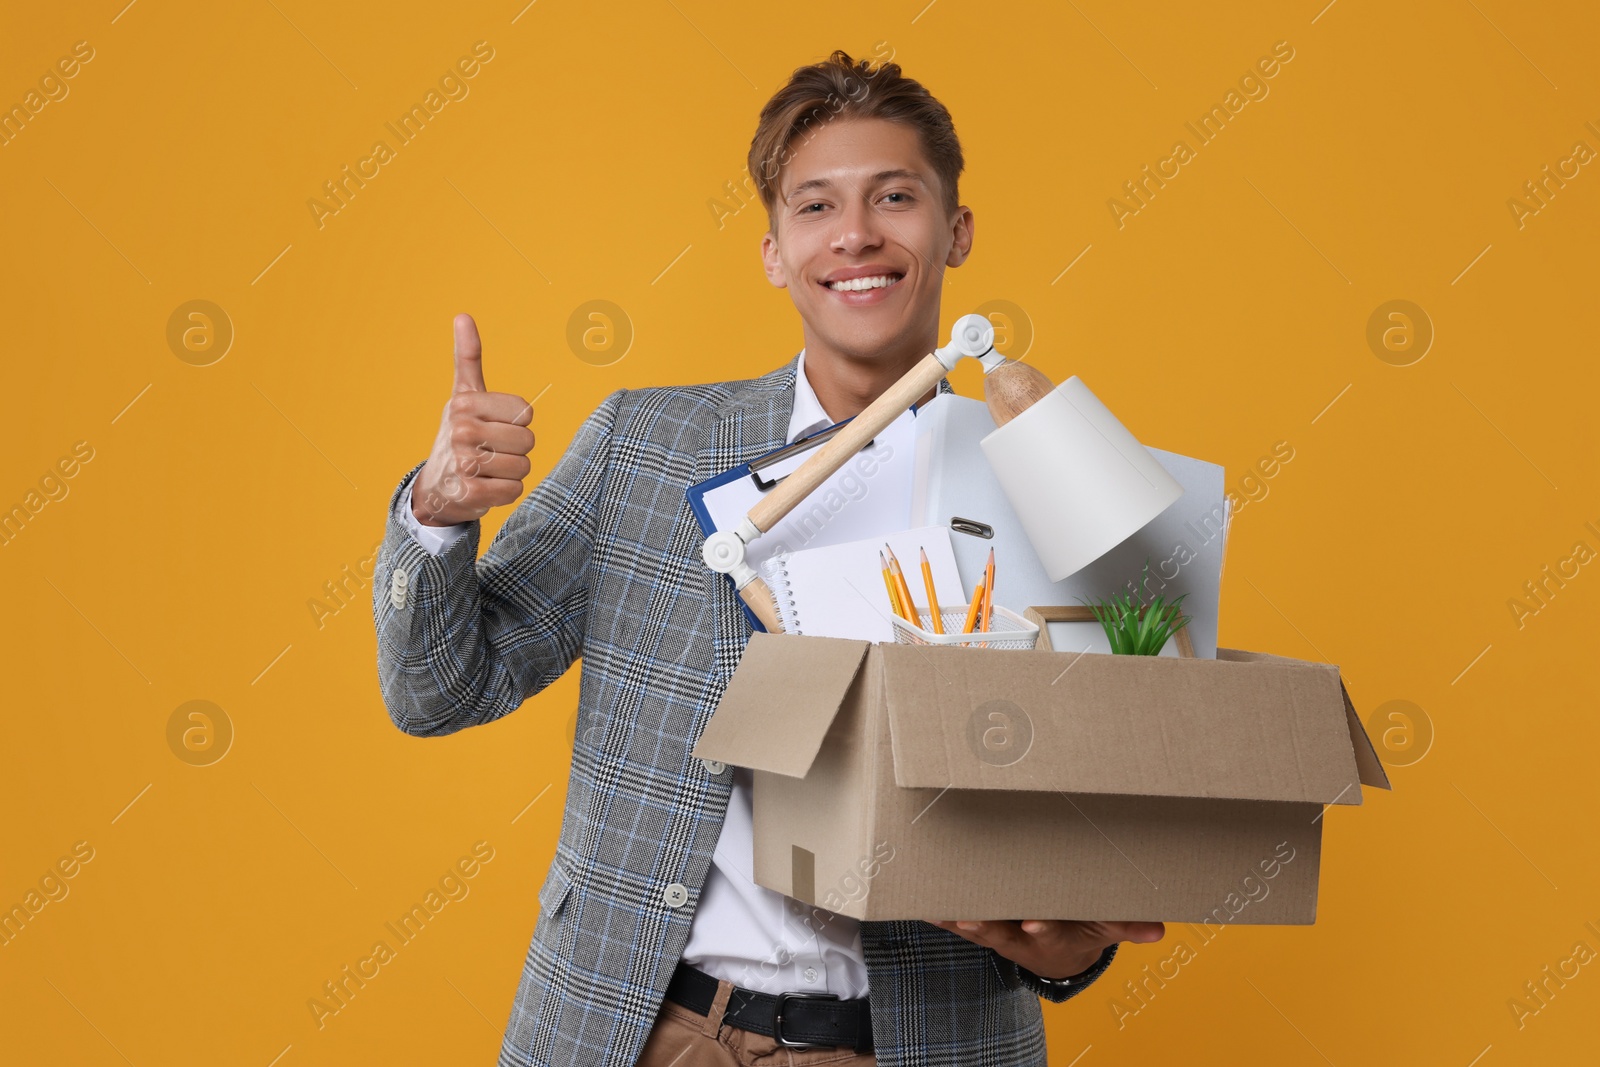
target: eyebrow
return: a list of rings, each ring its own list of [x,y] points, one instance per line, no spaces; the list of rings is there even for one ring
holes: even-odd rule
[[[911,179],[926,188],[926,183],[920,173],[906,169],[892,169],[879,172],[871,177],[870,184],[875,185],[893,179]],[[798,184],[785,198],[785,204],[804,192],[814,189],[832,188],[834,182],[825,178],[813,178]]]

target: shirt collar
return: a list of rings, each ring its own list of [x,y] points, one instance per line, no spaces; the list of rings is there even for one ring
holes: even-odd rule
[[[786,444],[832,426],[833,422],[821,405],[805,373],[805,351],[802,347],[798,357],[795,379],[795,394],[786,439]],[[940,378],[936,395],[954,392],[947,378]],[[919,410],[914,405],[912,409],[914,416]]]
[[[833,422],[822,407],[805,373],[805,352],[803,348],[798,358],[795,381],[795,393],[792,412],[787,431],[786,443],[792,443],[801,438],[831,426]]]

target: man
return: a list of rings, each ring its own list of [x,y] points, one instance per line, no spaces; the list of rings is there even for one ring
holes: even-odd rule
[[[455,385],[431,455],[403,478],[394,496],[374,594],[382,694],[396,725],[415,736],[446,734],[507,715],[584,658],[568,804],[498,1065],[812,1063],[1043,1064],[1045,1053],[1039,997],[1065,1001],[1107,969],[1120,941],[1158,941],[1161,923],[857,921],[809,909],[797,930],[790,900],[750,882],[749,777],[688,755],[737,664],[750,632],[730,582],[706,568],[685,489],[813,429],[857,414],[938,343],[942,274],[971,253],[974,215],[956,199],[962,154],[947,110],[891,62],[872,69],[837,51],[826,63],[800,68],[763,110],[749,161],[770,222],[761,250],[768,280],[787,290],[802,319],[805,347],[797,358],[757,379],[615,391],[587,419],[553,470],[515,510],[482,559],[475,562],[480,515],[520,497],[534,440],[529,403],[485,388],[477,330],[467,315],[456,318]]]

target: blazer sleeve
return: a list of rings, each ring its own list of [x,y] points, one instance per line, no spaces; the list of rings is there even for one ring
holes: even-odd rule
[[[408,471],[391,497],[385,537],[373,583],[378,675],[383,700],[396,727],[412,736],[441,736],[502,718],[561,676],[582,653],[593,550],[610,457],[610,441],[625,390],[617,390],[585,420],[555,467],[513,511],[480,561],[477,557],[480,521],[436,556],[419,544],[399,509],[410,507],[412,484],[426,461]]]

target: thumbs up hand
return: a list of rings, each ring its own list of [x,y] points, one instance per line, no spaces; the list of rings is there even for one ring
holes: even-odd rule
[[[454,319],[454,384],[452,396],[445,405],[439,430],[428,460],[413,483],[411,506],[415,517],[426,526],[449,526],[479,518],[494,506],[515,502],[523,494],[523,480],[532,469],[527,455],[535,444],[531,404],[519,395],[487,391],[481,366],[481,343],[473,318],[463,313]]]

